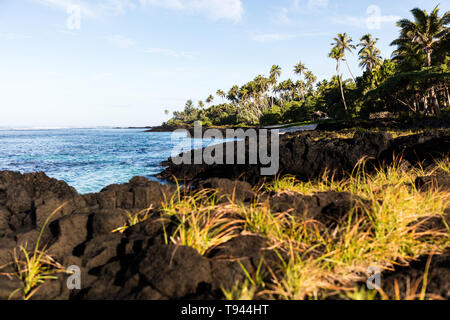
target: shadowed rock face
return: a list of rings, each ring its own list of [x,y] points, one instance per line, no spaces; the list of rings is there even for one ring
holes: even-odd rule
[[[391,297],[396,297],[396,285],[401,299],[413,298],[418,299],[421,294],[423,286],[423,276],[426,270],[427,263],[431,257],[427,281],[426,292],[428,297],[434,299],[438,298],[450,299],[450,249],[447,249],[445,252],[439,255],[421,257],[416,261],[412,262],[409,266],[397,268],[395,271],[386,273],[382,276],[382,285],[387,295]]]
[[[326,170],[340,177],[347,173],[351,172],[363,157],[371,159],[369,163],[376,165],[382,162],[391,163],[394,156],[403,155],[404,159],[414,164],[425,161],[429,165],[434,157],[441,157],[444,153],[448,154],[450,149],[450,131],[434,133],[415,135],[393,139],[391,134],[385,133],[357,132],[352,139],[341,139],[337,138],[317,140],[318,132],[289,135],[280,137],[280,167],[279,174],[289,174],[297,176],[300,180],[309,180],[321,177]],[[174,165],[170,159],[163,164],[169,167],[159,175],[160,178],[170,180],[175,176],[178,180],[193,181],[214,177],[241,180],[256,184],[264,177],[260,175],[260,165],[254,165]],[[249,159],[249,148],[246,147],[246,159]],[[236,142],[232,143],[236,151]],[[192,157],[191,152],[187,153]]]

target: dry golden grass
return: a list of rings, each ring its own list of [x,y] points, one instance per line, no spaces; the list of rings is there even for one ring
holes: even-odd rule
[[[279,179],[264,187],[269,193],[292,192],[308,195],[326,191],[348,192],[357,199],[364,199],[368,206],[356,205],[341,222],[326,232],[319,228],[319,222],[312,220],[302,220],[291,210],[284,212],[273,212],[268,202],[256,201],[250,204],[229,202],[216,204],[216,194],[211,190],[203,190],[192,195],[177,194],[163,205],[162,216],[177,221],[178,226],[174,234],[167,236],[167,242],[194,247],[202,254],[215,247],[230,240],[239,233],[261,235],[268,239],[272,249],[283,254],[280,265],[281,272],[272,272],[269,277],[253,279],[249,276],[245,283],[238,284],[230,290],[224,290],[225,297],[231,299],[249,299],[262,296],[277,299],[320,299],[330,295],[340,295],[349,298],[389,298],[382,291],[378,293],[361,291],[355,287],[356,282],[367,280],[367,270],[368,266],[391,270],[396,264],[405,264],[422,255],[442,252],[450,243],[449,228],[442,230],[427,230],[421,227],[430,218],[443,216],[446,208],[450,207],[450,193],[434,189],[423,192],[416,189],[414,182],[417,177],[428,174],[421,169],[402,170],[398,165],[387,167],[372,174],[366,174],[363,159],[350,178],[340,180],[328,179],[327,173],[318,181],[302,182],[290,176]],[[438,162],[438,167],[449,170],[449,159]],[[425,291],[418,294],[420,298],[429,297]],[[407,293],[408,298],[417,297],[416,293]]]
[[[27,244],[14,250],[14,260],[12,264],[14,265],[16,271],[14,273],[6,274],[9,277],[15,276],[23,283],[23,287],[14,290],[10,295],[10,299],[16,299],[18,294],[23,300],[28,300],[32,298],[40,288],[41,286],[49,281],[58,279],[57,274],[66,273],[66,271],[64,267],[47,254],[45,245],[41,250],[40,247],[40,243],[43,233],[53,216],[57,214],[66,204],[63,204],[50,214],[45,221],[41,229],[35,246],[33,251],[28,251]]]

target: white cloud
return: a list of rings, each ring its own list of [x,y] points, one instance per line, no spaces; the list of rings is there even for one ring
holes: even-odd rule
[[[88,4],[82,1],[70,0],[35,0],[35,1],[44,5],[46,5],[62,11],[67,12],[69,8],[76,6],[80,7],[81,14],[82,16],[93,17],[97,15],[94,11],[92,5],[93,4]]]
[[[189,52],[178,51],[170,49],[162,48],[152,48],[145,50],[146,53],[159,54],[160,54],[177,58],[187,58],[191,59],[193,58],[193,54]]]
[[[329,4],[329,1],[327,0],[308,0],[307,6],[311,9],[323,8],[327,8]]]
[[[292,0],[292,1],[289,7],[282,7],[277,10],[273,20],[279,23],[284,24],[292,24],[293,20],[291,19],[290,15],[295,14],[295,15],[304,14],[310,14],[317,13],[321,9],[323,10],[329,8],[329,0]]]
[[[295,34],[291,34],[273,33],[268,33],[266,34],[262,34],[254,35],[252,36],[252,40],[259,42],[269,42],[286,40],[295,38],[296,36]]]
[[[345,25],[359,28],[376,29],[380,29],[383,23],[393,23],[399,21],[402,17],[388,15],[384,16],[380,15],[381,16],[370,17],[366,18],[362,17],[349,16],[341,17],[336,17],[331,20],[336,23]]]
[[[214,20],[224,19],[236,21],[240,21],[243,15],[244,11],[242,0],[88,0],[32,0],[34,1],[66,12],[69,7],[80,6],[82,17],[99,17],[110,14],[120,14],[124,13],[128,10],[134,9],[140,7],[154,7],[180,11],[205,15]]]
[[[0,33],[0,39],[8,40],[12,40],[25,39],[30,37],[22,34],[16,33]]]
[[[243,15],[244,11],[242,0],[139,0],[142,5],[146,6],[150,6],[163,8],[173,10],[204,14],[213,20],[226,19],[236,21],[234,22],[240,21]]]
[[[135,42],[133,40],[123,36],[119,35],[114,35],[107,38],[107,40],[112,44],[119,48],[125,49],[135,45]]]
[[[279,9],[275,19],[276,22],[284,24],[291,24],[292,22],[291,18],[289,16],[289,9],[284,7]]]
[[[294,34],[280,33],[273,33],[261,34],[253,35],[251,38],[252,40],[260,42],[270,42],[287,40],[291,39],[298,38],[317,37],[328,36],[331,34],[328,32],[309,32],[307,33]]]

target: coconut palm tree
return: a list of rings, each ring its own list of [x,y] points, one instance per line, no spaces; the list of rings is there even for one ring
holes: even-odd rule
[[[305,74],[305,77],[307,84],[308,89],[310,93],[313,91],[313,87],[315,82],[317,81],[317,77],[311,71],[307,71]]]
[[[397,22],[397,26],[401,29],[400,34],[400,38],[392,43],[394,45],[402,44],[406,47],[405,40],[408,39],[412,42],[410,48],[412,52],[419,49],[424,53],[426,67],[432,67],[432,55],[436,47],[438,47],[443,40],[446,39],[450,31],[447,26],[450,22],[450,12],[446,12],[443,16],[439,16],[439,6],[436,6],[430,14],[425,10],[417,8],[412,9],[411,12],[414,18],[414,21],[403,19]],[[434,111],[437,117],[440,117],[440,108],[438,100],[433,86],[430,90]]]
[[[356,46],[361,47],[362,47],[360,51],[359,52],[360,55],[364,49],[367,48],[375,48],[376,43],[379,41],[379,38],[372,38],[374,37],[370,34],[366,34],[360,39],[360,43]]]
[[[292,71],[300,78],[300,82],[302,77],[302,76],[306,76],[308,70],[304,64],[300,61],[297,65],[294,66],[294,70]],[[305,94],[304,90],[305,86],[304,84],[297,83],[297,89],[298,89],[303,100],[305,99]]]
[[[209,95],[207,99],[206,98],[206,102],[209,106],[214,100],[214,96],[213,95]]]
[[[329,55],[329,57],[335,60],[336,60],[336,65],[337,77],[339,82],[342,99],[344,106],[345,110],[348,111],[347,105],[346,103],[342,82],[342,78],[340,64],[344,57],[344,53],[342,49],[340,47],[336,46],[335,45]]]
[[[397,22],[397,26],[401,28],[400,35],[400,39],[409,39],[411,43],[418,46],[422,50],[426,57],[426,67],[432,67],[432,53],[438,45],[448,34],[450,32],[448,27],[446,27],[450,22],[450,12],[446,12],[443,16],[439,16],[439,6],[436,6],[433,11],[429,14],[424,10],[417,8],[412,9],[411,12],[414,18],[414,21],[403,19]],[[399,41],[395,41],[391,44],[397,45]]]
[[[348,69],[354,81],[355,81],[355,78],[351,70],[347,60],[346,51],[347,51],[353,54],[352,50],[356,49],[356,46],[352,44],[353,41],[351,37],[350,37],[345,33],[342,34],[340,33],[333,39],[335,42],[331,44],[337,47],[341,52],[342,50],[342,55],[343,55],[341,60],[345,60]]]
[[[375,46],[379,39],[380,38],[373,38],[371,34],[365,34],[360,40],[358,47],[362,47],[358,53],[360,61],[360,67],[365,68],[369,72],[373,70],[373,69],[381,64],[381,51]]]
[[[193,108],[193,101],[194,100],[190,99],[185,103],[185,109],[189,109],[188,110]]]
[[[426,57],[421,48],[417,44],[413,43],[413,37],[410,33],[405,35],[401,35],[398,39],[394,40],[391,44],[397,46],[397,49],[393,51],[392,56],[392,60],[396,62],[400,71],[408,71],[417,70],[425,65]]]
[[[236,85],[234,85],[229,91],[227,95],[227,99],[233,103],[234,104],[236,104],[238,102],[239,98],[238,99],[239,91],[239,87]]]
[[[279,77],[281,76],[282,72],[282,71],[281,67],[277,65],[273,65],[270,72],[270,78],[269,78],[272,84],[276,85],[277,82]]]
[[[217,89],[216,95],[222,98],[222,101],[223,103],[226,96],[225,92],[220,89],[218,91]]]
[[[308,69],[306,67],[302,62],[299,62],[298,64],[294,66],[294,72],[300,79],[301,77],[301,76],[305,74]]]
[[[270,72],[269,83],[272,91],[271,104],[272,108],[274,104],[274,99],[275,89],[277,85],[278,81],[278,79],[281,75],[282,74],[282,70],[280,66],[276,65],[273,65]]]
[[[375,48],[366,48],[361,52],[359,56],[360,60],[360,64],[359,64],[361,68],[366,69],[366,71],[370,72],[375,68],[382,64],[381,58],[382,58],[379,51]]]

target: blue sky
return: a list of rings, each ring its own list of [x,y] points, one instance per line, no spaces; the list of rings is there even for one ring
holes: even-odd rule
[[[409,10],[416,6],[430,10],[439,2],[424,0],[369,1],[329,0],[72,0],[0,0],[0,101],[1,109],[0,126],[25,127],[55,127],[134,126],[157,125],[168,119],[163,110],[181,110],[187,99],[204,99],[218,89],[228,90],[232,85],[245,83],[259,74],[267,74],[273,64],[279,64],[283,70],[282,78],[293,77],[292,68],[300,60],[321,79],[330,77],[335,71],[335,63],[327,57],[333,37],[340,32],[347,32],[357,42],[362,35],[369,32],[380,38],[379,47],[385,57],[389,57],[393,49],[388,44],[399,34],[394,22],[401,18],[410,16]],[[353,71],[359,74],[357,58],[348,57]],[[450,0],[440,0],[441,11],[450,10]]]

